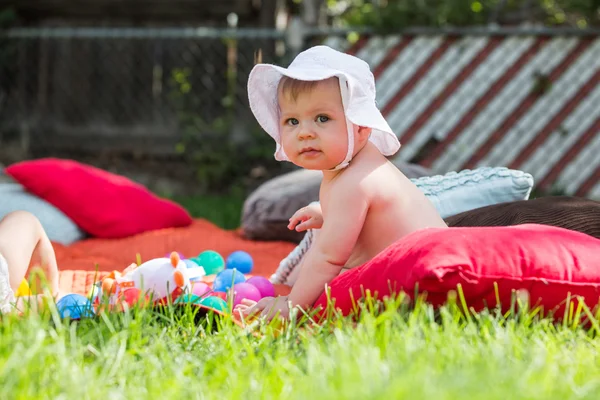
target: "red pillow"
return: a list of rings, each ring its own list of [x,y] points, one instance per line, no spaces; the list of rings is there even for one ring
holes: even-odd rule
[[[517,226],[499,227],[466,227],[442,229],[427,229],[416,232],[393,244],[368,263],[342,274],[331,282],[331,298],[335,300],[335,306],[345,314],[351,313],[355,300],[368,290],[379,298],[404,290],[411,297],[417,288],[419,293],[426,293],[428,303],[438,306],[445,302],[449,291],[456,289],[460,283],[468,305],[478,311],[486,307],[497,307],[494,283],[498,285],[500,303],[504,312],[510,307],[512,290],[525,289],[529,292],[529,306],[541,305],[545,314],[551,311],[560,319],[568,296],[583,296],[590,309],[598,304],[600,297],[600,240],[579,232],[545,225],[526,224]],[[327,301],[324,293],[316,302],[315,306],[325,306]]]
[[[121,176],[87,165],[70,160],[48,158],[17,163],[7,167],[4,171],[31,192],[47,201],[59,209],[90,235],[101,238],[121,238],[151,230],[173,227],[187,226],[192,223],[192,219],[185,209],[174,203],[156,196],[143,186]]]

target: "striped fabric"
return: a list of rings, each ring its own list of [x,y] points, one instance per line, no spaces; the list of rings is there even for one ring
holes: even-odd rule
[[[286,258],[281,261],[276,271],[270,278],[271,282],[275,284],[286,284],[292,286],[296,280],[289,276],[295,268],[300,265],[301,261],[310,247],[313,241],[315,235],[314,230],[308,230],[299,244]]]
[[[327,39],[326,44],[343,51],[356,55],[369,63],[376,78],[378,104],[403,146],[396,157],[432,168],[437,173],[489,166],[502,166],[525,171],[533,175],[538,188],[545,190],[556,189],[570,195],[600,198],[600,36],[537,36],[428,35],[396,36],[366,36],[352,44],[338,38]]]

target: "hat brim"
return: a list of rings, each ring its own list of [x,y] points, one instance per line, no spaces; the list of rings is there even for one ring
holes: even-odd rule
[[[354,125],[372,128],[370,139],[383,155],[390,156],[396,153],[400,147],[400,143],[374,102],[365,98],[353,99],[354,77],[337,70],[320,67],[316,68],[289,69],[270,64],[259,64],[254,67],[249,76],[248,85],[249,106],[261,126],[276,142],[275,159],[281,161],[289,160],[282,147],[279,131],[279,108],[277,96],[279,82],[283,76],[304,81],[320,81],[336,76],[345,78],[350,84],[350,103],[346,112],[346,116]]]

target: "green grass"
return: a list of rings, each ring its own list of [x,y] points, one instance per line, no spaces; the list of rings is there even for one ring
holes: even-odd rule
[[[195,322],[190,309],[181,316],[171,313],[160,314],[142,310],[135,315],[129,312],[69,324],[48,313],[41,317],[5,318],[0,327],[0,398],[5,399],[239,399],[537,399],[597,399],[600,387],[600,341],[594,338],[594,332],[566,324],[554,325],[545,320],[537,321],[527,313],[507,318],[490,312],[466,319],[457,306],[449,306],[437,312],[422,303],[413,309],[390,307],[378,314],[364,312],[357,323],[344,319],[332,319],[319,326],[309,325],[305,329],[287,328],[278,336],[265,326],[260,337],[252,336],[225,318],[218,329],[210,331],[208,323]]]
[[[239,227],[240,223],[244,197],[239,194],[232,193],[228,195],[217,195],[187,196],[171,197],[171,199],[186,208],[191,215],[195,218],[204,218],[212,222],[223,229],[235,229]]]
[[[565,323],[553,324],[525,310],[509,317],[490,312],[465,316],[455,303],[436,311],[422,303],[412,308],[398,303],[378,312],[363,312],[357,323],[349,319],[331,318],[321,325],[305,324],[304,328],[289,327],[279,332],[267,326],[260,327],[261,336],[253,336],[225,318],[215,321],[208,317],[198,318],[190,307],[182,315],[169,308],[163,313],[146,310],[108,314],[78,322],[60,321],[55,309],[40,316],[4,317],[0,322],[0,399],[300,399],[545,399],[598,399],[600,391],[600,340],[595,337],[600,330],[596,321],[587,329],[579,328],[577,313]],[[235,196],[176,199],[196,217],[204,217],[227,229],[237,228],[243,199]]]

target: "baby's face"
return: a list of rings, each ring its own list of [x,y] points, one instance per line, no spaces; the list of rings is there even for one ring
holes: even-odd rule
[[[280,93],[278,98],[280,110],[280,129],[283,148],[290,161],[299,166],[306,169],[324,170],[333,168],[344,160],[348,149],[348,140],[346,120],[343,108],[339,84],[335,77],[321,82],[311,90],[301,92],[294,100],[289,93]]]

